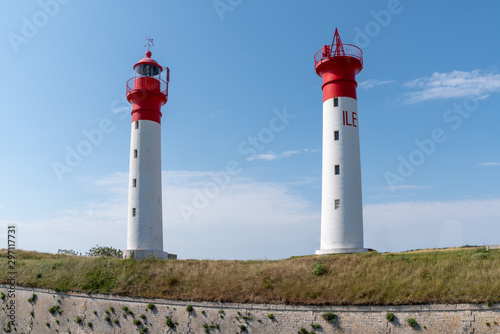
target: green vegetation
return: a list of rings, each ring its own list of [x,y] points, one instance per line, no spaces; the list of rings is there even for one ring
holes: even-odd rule
[[[409,318],[406,320],[409,326],[411,327],[415,327],[417,325],[417,321],[413,318]]]
[[[49,313],[53,315],[55,313],[59,311],[60,309],[59,305],[55,305],[55,306],[50,307],[48,310]]]
[[[312,322],[311,327],[314,329],[320,329],[321,327],[321,325],[313,323]]]
[[[317,262],[319,263],[316,263],[312,271],[313,274],[317,276],[320,276],[326,274],[327,270],[325,265],[321,262]]]
[[[82,322],[82,320],[78,315],[75,320],[75,321],[77,324],[81,324]]]
[[[166,316],[166,325],[171,328],[175,328],[176,326],[175,324],[170,317]]]
[[[186,311],[190,313],[191,311],[192,313],[193,309],[192,305],[187,305],[186,310]]]
[[[272,313],[270,313],[267,315],[268,319],[273,320],[275,319],[274,314]]]
[[[326,321],[330,323],[335,323],[337,320],[337,315],[331,312],[327,312],[327,313],[322,314],[322,318]]]
[[[386,316],[387,321],[392,322],[394,320],[395,316],[393,313],[387,313]]]
[[[151,311],[155,309],[156,307],[153,303],[149,303],[147,307],[147,309],[151,310]]]
[[[249,303],[317,305],[389,305],[439,303],[481,303],[491,305],[500,301],[500,250],[487,250],[483,247],[468,247],[455,249],[431,250],[381,254],[377,253],[327,255],[319,257],[325,270],[321,275],[311,274],[311,270],[321,267],[317,256],[306,256],[274,261],[235,261],[179,260],[174,261],[119,259],[112,256],[102,256],[92,257],[75,255],[42,253],[18,250],[16,254],[18,286],[91,293],[106,293],[133,297],[201,301]],[[7,250],[0,250],[0,272],[8,272]],[[8,277],[1,276],[0,283],[7,284]],[[36,295],[28,300],[35,304]],[[147,309],[155,310],[153,305]]]

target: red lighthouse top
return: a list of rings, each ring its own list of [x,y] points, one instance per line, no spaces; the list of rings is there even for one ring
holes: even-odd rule
[[[323,102],[331,98],[344,96],[356,99],[356,91],[357,83],[354,77],[360,72],[363,67],[363,57],[361,49],[354,45],[348,44],[343,44],[341,40],[337,28],[331,45],[324,45],[315,55],[314,60],[316,73],[323,78]]]
[[[163,67],[158,64],[155,60],[151,58],[152,53],[149,49],[146,53],[146,57],[138,61],[133,67],[135,76],[127,81],[127,99],[133,105],[132,112],[132,122],[140,120],[150,120],[160,123],[161,119],[161,108],[168,100],[169,68],[167,66],[165,73]]]

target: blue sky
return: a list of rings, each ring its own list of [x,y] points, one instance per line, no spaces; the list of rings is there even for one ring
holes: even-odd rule
[[[97,244],[124,249],[126,245],[127,190],[130,136],[130,106],[125,99],[125,83],[133,75],[132,66],[144,56],[146,35],[154,37],[153,58],[172,71],[168,103],[163,107],[162,134],[164,249],[185,258],[234,259],[274,259],[314,253],[319,248],[321,183],[322,82],[313,69],[313,56],[324,44],[330,44],[336,26],[344,43],[357,44],[364,52],[364,68],[357,78],[363,191],[365,246],[384,252],[433,247],[500,244],[500,168],[499,135],[500,73],[498,59],[499,3],[491,0],[475,4],[463,1],[281,1],[238,0],[118,2],[64,0],[18,1],[4,1],[0,17],[2,116],[0,182],[0,244],[5,248],[7,225],[17,224],[19,248],[52,252],[62,248],[84,252]],[[278,116],[284,126],[267,138],[270,123]],[[250,137],[261,138],[255,155],[249,154]],[[79,159],[66,161],[69,151],[85,152]],[[53,171],[57,164],[68,166],[63,173]]]

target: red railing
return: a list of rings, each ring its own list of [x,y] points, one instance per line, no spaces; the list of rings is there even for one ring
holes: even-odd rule
[[[334,44],[333,46],[326,45],[315,54],[314,58],[315,64],[315,68],[318,64],[318,63],[325,59],[328,59],[336,57],[353,57],[357,59],[361,62],[361,65],[363,65],[363,57],[362,52],[360,48],[354,45],[348,44],[342,44],[338,46]]]
[[[167,96],[168,96],[168,82],[162,79],[155,78],[151,77],[137,76],[128,80],[126,86],[126,92],[128,95],[131,91],[136,90],[156,90]],[[146,78],[152,82],[156,80],[156,84],[152,84],[146,85],[150,87],[145,87],[142,85],[138,86],[136,83],[136,80],[142,78]]]

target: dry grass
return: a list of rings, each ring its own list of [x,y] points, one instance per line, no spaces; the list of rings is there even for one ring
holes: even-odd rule
[[[119,295],[162,298],[183,300],[316,305],[382,305],[444,303],[483,303],[500,300],[500,250],[486,250],[478,248],[461,248],[457,249],[435,250],[381,254],[375,252],[362,254],[298,257],[276,261],[227,261],[193,260],[162,261],[156,260],[137,261],[48,254],[32,252],[16,251],[17,285],[55,289],[61,291],[75,291],[109,293]],[[327,267],[327,274],[314,276],[311,271],[319,260]],[[0,250],[0,272],[7,273],[6,250]],[[7,276],[1,275],[0,282],[6,284]]]

